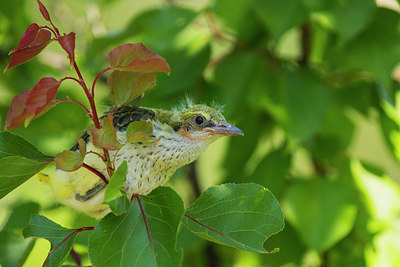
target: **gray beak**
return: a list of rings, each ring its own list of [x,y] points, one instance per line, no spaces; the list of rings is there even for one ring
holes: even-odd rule
[[[205,128],[203,129],[213,134],[215,134],[229,136],[243,136],[244,134],[240,129],[226,122],[220,122],[218,125],[210,127]]]

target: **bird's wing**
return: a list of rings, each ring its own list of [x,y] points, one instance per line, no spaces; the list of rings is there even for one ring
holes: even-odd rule
[[[125,131],[130,123],[134,121],[138,121],[151,120],[155,117],[155,112],[149,109],[129,106],[122,106],[114,112],[113,117],[113,122],[114,126],[117,131]],[[89,141],[89,135],[86,130],[81,137],[86,143]],[[73,151],[77,151],[79,148],[78,142],[69,150]]]
[[[149,109],[136,107],[126,106],[121,106],[114,114],[113,123],[117,131],[125,131],[130,123],[134,121],[136,121],[153,120],[155,116],[155,112]]]

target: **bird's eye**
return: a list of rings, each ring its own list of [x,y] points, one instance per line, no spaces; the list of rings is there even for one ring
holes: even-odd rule
[[[201,125],[204,121],[204,120],[203,116],[199,115],[195,117],[195,122],[197,125]]]

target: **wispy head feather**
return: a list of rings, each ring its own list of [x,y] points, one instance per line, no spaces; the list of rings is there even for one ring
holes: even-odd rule
[[[225,105],[219,104],[217,101],[213,100],[210,105],[206,105],[208,104],[202,102],[198,103],[195,102],[194,98],[188,95],[185,95],[185,97],[181,99],[179,104],[176,107],[172,108],[172,111],[177,112],[182,112],[186,110],[199,104],[202,105],[209,106],[213,108],[222,113],[224,111]]]

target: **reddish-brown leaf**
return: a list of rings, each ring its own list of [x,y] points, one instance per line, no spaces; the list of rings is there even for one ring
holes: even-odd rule
[[[109,53],[108,57],[110,65],[113,69],[122,71],[145,72],[164,72],[168,74],[170,73],[170,68],[168,64],[165,59],[151,50],[145,47],[143,43],[127,43],[129,44],[124,44],[117,47]]]
[[[37,24],[31,24],[22,36],[18,45],[16,48],[10,51],[11,55],[9,63],[6,69],[9,69],[13,67],[21,64],[29,60],[41,52],[51,41],[51,32],[45,29],[40,28]]]
[[[128,103],[135,99],[141,95],[147,90],[153,88],[156,84],[156,78],[155,74],[151,73],[135,72],[129,72],[113,71],[107,81],[111,88],[111,91],[109,97],[112,102],[117,106]]]
[[[122,146],[118,141],[116,137],[116,132],[115,128],[113,124],[113,115],[109,113],[106,117],[103,118],[101,122],[102,127],[101,129],[93,128],[89,128],[87,132],[91,135],[93,143],[95,146],[104,148],[110,150],[117,150],[121,148]]]
[[[14,53],[14,52],[25,48],[29,46],[33,41],[39,32],[40,31],[40,27],[35,23],[29,25],[25,32],[21,36],[19,44],[18,43],[17,47],[10,51],[10,54]]]
[[[74,171],[82,167],[84,158],[85,158],[86,152],[86,142],[81,138],[76,141],[79,145],[79,152],[76,151],[66,150],[56,155],[55,159],[54,160],[56,164],[56,168],[59,169],[69,172]]]
[[[40,11],[42,15],[47,21],[51,22],[51,20],[48,12],[46,8],[41,2],[42,1],[37,0],[37,2],[39,6]]]
[[[42,115],[55,105],[55,101],[56,94],[61,82],[51,77],[43,78],[31,89],[14,97],[11,104],[7,117],[5,125],[5,129],[13,129],[25,125],[25,127],[34,119]]]
[[[60,36],[58,39],[59,42],[62,47],[68,54],[70,61],[70,62],[72,65],[74,60],[75,42],[75,34],[76,33],[72,32],[67,35]]]

